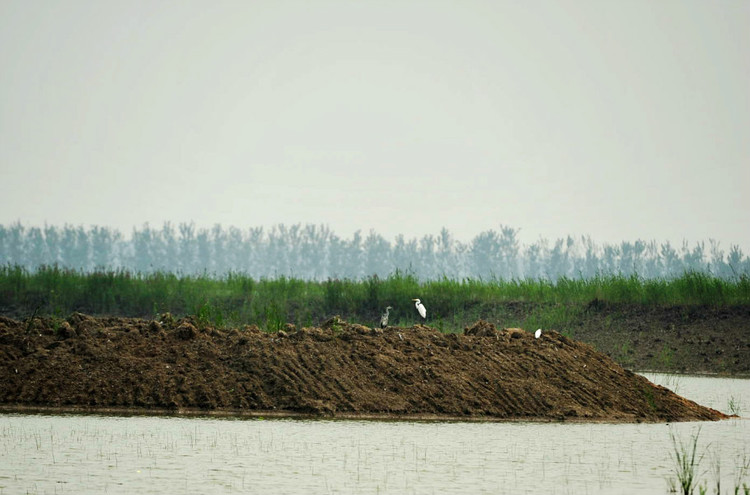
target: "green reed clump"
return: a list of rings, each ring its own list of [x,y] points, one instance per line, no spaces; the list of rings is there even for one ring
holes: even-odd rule
[[[730,415],[740,416],[742,412],[741,399],[735,397],[733,394],[728,400],[728,411]]]
[[[670,436],[673,446],[672,458],[674,462],[674,474],[683,495],[691,495],[696,485],[698,475],[697,471],[703,458],[703,454],[697,455],[697,445],[700,432],[700,427],[697,432],[691,435],[690,440],[684,442],[676,437],[674,433],[670,430]]]
[[[676,492],[678,487],[683,495],[691,495],[696,487],[700,494],[708,493],[709,480],[703,480],[699,485],[698,478],[702,475],[698,471],[705,455],[709,454],[711,465],[711,472],[714,478],[713,492],[717,495],[722,494],[721,483],[721,456],[718,446],[706,445],[702,453],[698,456],[698,441],[701,429],[697,428],[687,441],[677,438],[670,429],[670,436],[673,447],[671,455],[673,462],[673,472],[674,476],[667,479],[670,492]],[[744,450],[741,457],[736,456],[733,480],[733,495],[739,495],[741,488],[746,495],[750,489],[745,481],[750,469],[750,456]]]
[[[745,495],[750,494],[750,486],[744,481],[750,471],[750,454],[749,456],[746,450],[743,454],[741,459],[738,459],[735,467],[734,486],[734,495],[738,495],[740,492],[740,488],[742,488]]]
[[[479,318],[495,318],[517,327],[522,319],[528,327],[569,329],[591,302],[650,305],[713,305],[750,304],[750,284],[746,277],[730,281],[699,273],[686,273],[682,278],[647,280],[634,276],[600,276],[588,279],[561,278],[555,281],[543,279],[447,279],[421,281],[411,274],[396,271],[385,279],[374,276],[359,280],[339,279],[315,281],[285,277],[255,279],[243,273],[231,272],[219,277],[209,274],[189,275],[161,272],[143,274],[119,270],[100,270],[91,273],[45,265],[32,273],[20,266],[0,266],[0,306],[15,315],[28,316],[37,308],[40,314],[63,316],[75,311],[96,314],[148,317],[164,312],[180,315],[196,315],[214,326],[254,323],[272,330],[287,322],[309,326],[337,314],[350,321],[374,325],[386,305],[394,306],[393,321],[404,326],[421,321],[410,300],[420,298],[428,310],[428,323],[451,330]]]

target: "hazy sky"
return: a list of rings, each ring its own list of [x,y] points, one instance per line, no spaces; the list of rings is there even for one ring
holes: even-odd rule
[[[449,228],[461,241],[501,224],[520,228],[523,242],[587,234],[599,243],[641,239],[678,242],[718,239],[726,250],[733,243],[750,252],[750,4],[747,0],[379,1],[53,1],[1,0],[0,13],[0,223],[109,225],[129,234],[135,225],[190,221],[201,227],[219,223],[243,228],[280,223],[324,223],[343,236],[373,229],[391,239],[399,232],[410,238]]]

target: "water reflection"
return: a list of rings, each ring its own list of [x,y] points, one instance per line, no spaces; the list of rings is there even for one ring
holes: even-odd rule
[[[710,443],[720,457],[723,487],[732,488],[735,464],[748,449],[749,421],[745,419],[708,423],[644,424],[486,423],[264,420],[197,418],[22,415],[0,414],[0,493],[342,493],[554,493],[667,494],[667,478],[671,473],[669,431],[686,438],[701,428],[699,448],[704,449]],[[724,411],[731,396],[750,407],[750,381],[681,376],[677,387],[681,395]],[[652,375],[647,377],[658,383],[669,377]],[[712,484],[710,472],[702,477]]]

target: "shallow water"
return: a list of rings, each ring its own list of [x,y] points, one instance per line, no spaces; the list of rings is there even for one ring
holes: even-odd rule
[[[699,453],[706,452],[700,471],[712,494],[716,479],[713,466],[720,464],[722,493],[733,491],[737,462],[750,461],[750,419],[734,419],[718,422],[659,424],[482,423],[227,419],[130,416],[1,414],[0,419],[0,493],[290,493],[414,493],[519,493],[666,494],[672,469],[670,433],[686,441],[699,431]],[[750,417],[750,380],[650,374],[646,377],[702,404],[727,412],[731,406]]]

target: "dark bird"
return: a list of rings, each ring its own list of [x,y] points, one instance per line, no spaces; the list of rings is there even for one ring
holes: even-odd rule
[[[389,311],[394,308],[390,306],[386,307],[386,311],[381,317],[380,322],[380,326],[382,330],[388,326],[389,316]]]

